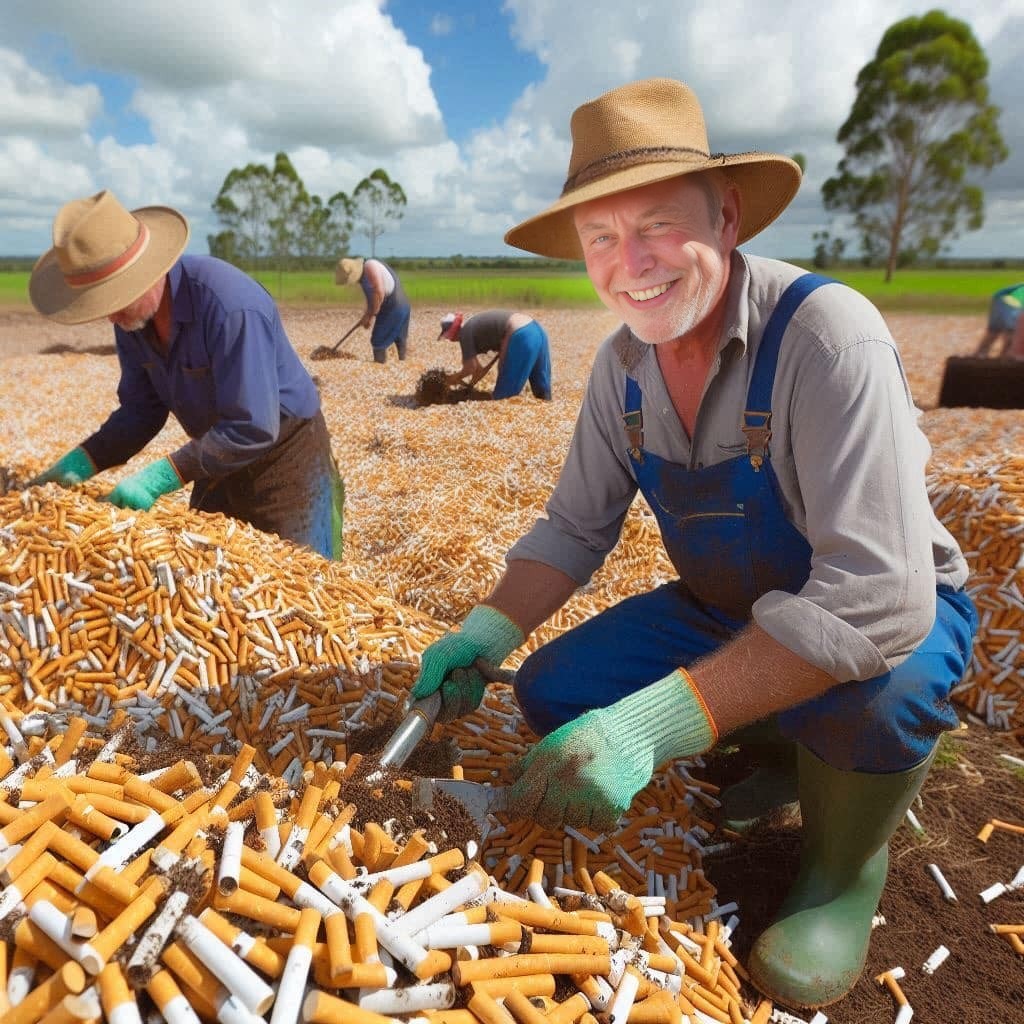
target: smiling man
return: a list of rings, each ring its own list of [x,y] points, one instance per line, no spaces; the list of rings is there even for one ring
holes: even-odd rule
[[[678,579],[620,603],[554,640],[526,659],[517,675],[516,693],[524,718],[543,739],[524,757],[512,795],[515,811],[550,827],[571,824],[608,832],[660,764],[707,751],[724,737],[749,745],[761,767],[723,797],[725,819],[734,827],[748,827],[771,809],[799,798],[802,819],[802,866],[776,919],[756,941],[748,967],[756,984],[777,1001],[807,1008],[835,1002],[851,988],[864,966],[871,924],[887,874],[887,843],[924,780],[940,733],[958,724],[949,697],[968,660],[977,616],[963,588],[968,570],[958,546],[932,514],[923,476],[928,453],[893,340],[879,312],[852,289],[736,249],[781,214],[799,187],[799,167],[770,153],[711,154],[699,103],[683,83],[657,78],[620,87],[579,108],[573,116],[571,167],[560,200],[507,234],[508,243],[552,258],[582,258],[602,301],[624,321],[597,354],[566,462],[543,518],[509,551],[503,579],[460,625],[426,650],[413,697],[441,690],[444,718],[464,713],[480,701],[484,684],[471,665],[478,656],[499,663],[589,580],[615,544],[638,490],[654,512]]]

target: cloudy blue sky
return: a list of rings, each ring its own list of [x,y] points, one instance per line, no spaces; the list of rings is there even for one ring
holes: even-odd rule
[[[628,80],[656,75],[680,78],[693,86],[703,102],[714,151],[759,149],[806,154],[809,167],[800,194],[786,215],[748,247],[778,257],[809,255],[813,231],[830,225],[820,203],[820,186],[841,156],[834,137],[851,106],[857,72],[871,57],[886,27],[904,16],[923,14],[931,5],[888,0],[833,4],[812,0],[592,0],[436,0],[178,0],[173,4],[128,0],[3,0],[0,77],[0,254],[36,255],[49,247],[52,217],[63,201],[110,187],[127,205],[170,204],[185,212],[192,222],[191,252],[206,252],[206,236],[218,228],[209,207],[229,169],[287,151],[310,191],[328,197],[383,165],[410,198],[405,219],[378,242],[378,255],[503,254],[503,231],[557,197],[568,161],[568,120],[574,106]],[[982,231],[963,236],[952,251],[965,256],[1024,256],[1024,118],[1014,106],[1024,94],[1024,0],[957,0],[941,8],[968,21],[988,54],[993,99],[1004,108],[1001,126],[1012,157],[984,180],[988,217]],[[356,237],[351,248],[364,252],[367,239]]]

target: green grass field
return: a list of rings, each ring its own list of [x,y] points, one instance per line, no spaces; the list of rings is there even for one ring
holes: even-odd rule
[[[468,270],[402,270],[402,282],[413,304],[531,309],[599,305],[592,287],[583,272],[548,271]],[[882,270],[839,269],[830,274],[862,292],[882,310],[927,313],[955,313],[985,315],[991,295],[997,289],[1024,279],[1024,269],[994,270],[908,270],[898,272],[889,284],[884,283]],[[363,299],[355,287],[338,288],[329,272],[261,272],[256,276],[282,305],[306,305],[359,306]],[[0,272],[0,306],[30,308],[27,294],[28,272]]]

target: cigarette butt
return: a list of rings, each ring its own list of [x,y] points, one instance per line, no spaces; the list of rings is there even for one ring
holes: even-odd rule
[[[21,951],[21,955],[29,957],[44,964],[54,971],[59,970],[68,960],[68,953],[59,946],[34,922],[27,915],[19,921],[14,932],[15,952]]]
[[[120,964],[111,960],[98,975],[98,984],[101,1004],[107,1020],[111,1024],[142,1024],[134,992],[129,988]]]
[[[607,975],[611,969],[611,955],[599,956],[560,954],[518,954],[513,956],[474,961],[457,961],[452,968],[453,979],[458,987],[482,979],[521,977],[536,974],[588,974]]]
[[[379,957],[375,918],[368,912],[355,914],[353,922],[356,955],[359,962],[367,964],[379,962]]]
[[[285,956],[269,947],[265,940],[253,936],[230,923],[211,907],[206,907],[199,916],[204,925],[249,964],[270,977],[278,978],[284,969]]]
[[[472,991],[486,991],[495,998],[504,998],[511,989],[517,989],[524,995],[530,997],[552,997],[555,991],[556,983],[554,974],[540,974],[532,976],[505,978],[481,979],[472,982]]]
[[[1024,825],[1015,823],[1011,823],[998,819],[992,819],[991,822],[994,828],[1020,835],[1024,835]]]
[[[165,794],[169,795],[179,790],[192,789],[201,785],[201,778],[197,769],[193,762],[182,759],[167,768],[163,773],[152,780],[151,785],[157,790]]]
[[[22,812],[8,824],[0,828],[0,851],[5,850],[31,835],[43,822],[61,819],[68,811],[73,803],[69,793],[62,788],[51,796],[36,804],[30,809]]]
[[[549,1011],[546,1016],[548,1021],[552,1024],[573,1024],[591,1009],[591,1003],[584,993],[576,993],[565,1000]],[[615,1005],[613,1001],[609,1010],[609,1022],[613,1019],[615,1012]],[[626,1016],[620,1015],[616,1018],[620,1023],[625,1020],[630,1008],[625,1006]],[[630,969],[626,969],[628,973],[633,973]],[[634,980],[639,979],[634,973]],[[632,999],[630,999],[630,1007],[632,1004]]]
[[[504,999],[504,1006],[519,1024],[546,1024],[547,1019],[546,1015],[536,1008],[527,996],[523,994],[521,990],[513,988]]]
[[[306,907],[300,913],[300,920],[294,936],[294,943],[288,955],[284,970],[279,983],[270,1024],[292,1024],[297,1018],[312,961],[314,945],[321,920],[320,912]]]
[[[14,881],[48,849],[50,834],[60,830],[50,821],[45,821],[35,833],[25,840],[19,852],[0,869],[0,881],[7,885]]]
[[[976,838],[983,843],[987,843],[994,830],[994,825],[990,822],[983,825]]]
[[[96,935],[99,929],[95,912],[90,907],[79,906],[73,910],[71,917],[70,930],[72,936],[76,938],[91,938]]]
[[[528,902],[520,903],[502,903],[500,912],[503,917],[513,919],[532,928],[539,928],[555,932],[595,936],[599,934],[598,922],[581,917],[577,914],[548,909]]]
[[[608,955],[610,952],[608,939],[600,936],[553,934],[533,932],[529,940],[529,952],[533,954],[578,954],[596,956]],[[657,970],[665,971],[665,967],[657,967],[653,962],[649,965]],[[673,961],[672,968],[676,966]]]
[[[85,986],[85,973],[80,964],[68,960],[63,966],[33,990],[20,1002],[4,1014],[4,1024],[33,1024],[62,1001],[65,995],[81,993]]]
[[[164,968],[156,973],[145,987],[147,992],[155,1003],[168,1024],[200,1024],[199,1018],[169,971]]]
[[[351,950],[351,945],[348,932],[348,921],[344,914],[338,912],[325,918],[324,923],[329,954],[330,974],[334,977],[342,977],[350,972],[354,963]]]
[[[156,912],[156,902],[151,894],[154,890],[146,887],[133,902],[124,908],[119,916],[113,920],[88,942],[93,954],[82,959],[82,963],[90,973],[97,974],[111,957],[126,943],[131,934]]]
[[[768,1000],[761,1000],[755,1010],[750,1019],[750,1024],[768,1024],[773,1008],[772,1003]]]
[[[127,826],[99,810],[92,802],[91,797],[82,794],[75,798],[66,812],[66,818],[74,824],[100,838],[108,841],[122,836],[128,832]]]
[[[229,895],[218,894],[214,896],[214,908],[222,912],[235,913],[248,918],[292,934],[297,926],[299,918],[299,911],[240,889]]]
[[[516,1024],[516,1020],[509,1011],[499,1004],[493,996],[482,990],[475,990],[467,1005],[470,1010],[481,1024]]]
[[[196,917],[186,914],[177,926],[176,932],[189,951],[253,1014],[262,1015],[274,1001],[274,990]]]
[[[302,1002],[302,1019],[309,1024],[400,1024],[398,1019],[362,1009],[358,1005],[320,991],[315,990],[310,992]]]

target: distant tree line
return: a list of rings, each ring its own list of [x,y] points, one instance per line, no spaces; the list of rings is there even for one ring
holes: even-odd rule
[[[391,180],[384,169],[378,168],[358,183],[351,197],[341,190],[325,200],[307,189],[286,152],[276,153],[272,167],[253,162],[242,168],[234,168],[228,173],[212,206],[222,230],[207,237],[209,253],[247,269],[310,269],[332,264],[347,253],[353,231],[367,235],[373,256],[377,241],[388,225],[401,219],[407,200],[401,185]]]

